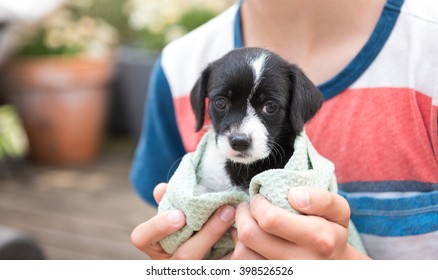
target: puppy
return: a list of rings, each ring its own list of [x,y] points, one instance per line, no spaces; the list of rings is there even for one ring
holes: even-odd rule
[[[193,88],[190,97],[192,106],[196,119],[196,131],[203,129],[206,110],[206,99],[208,99],[208,112],[212,125],[213,133],[198,170],[199,183],[198,194],[210,192],[225,191],[229,189],[238,187],[248,191],[250,180],[259,173],[269,169],[283,168],[294,152],[294,139],[303,129],[305,123],[312,118],[321,106],[323,101],[322,94],[297,66],[289,63],[274,53],[262,48],[244,48],[231,51],[221,58],[209,64],[203,71]]]

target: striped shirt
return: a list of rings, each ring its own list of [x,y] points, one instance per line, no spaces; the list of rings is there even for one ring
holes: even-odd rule
[[[334,162],[341,195],[347,198],[351,208],[352,218],[371,257],[378,259],[438,259],[438,58],[438,4],[432,0],[388,0],[378,22],[368,41],[348,66],[330,80],[318,86],[326,99],[321,109],[305,127],[309,137],[319,153]],[[195,134],[195,119],[190,106],[189,95],[194,83],[205,66],[234,48],[243,47],[240,20],[240,5],[236,4],[206,24],[168,45],[157,62],[150,80],[149,92],[142,136],[139,142],[134,160],[131,177],[136,190],[146,201],[153,203],[152,191],[156,184],[167,181],[177,166],[180,158],[187,152],[193,151],[205,131]]]

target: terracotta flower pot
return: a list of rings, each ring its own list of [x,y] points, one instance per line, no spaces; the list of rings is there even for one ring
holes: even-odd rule
[[[102,143],[107,101],[107,85],[113,73],[112,58],[97,60],[85,57],[48,57],[46,58],[16,59],[7,65],[3,70],[2,76],[7,100],[18,108],[29,138],[30,150],[30,155],[33,160],[44,163],[55,164],[78,164],[91,162],[99,155]]]

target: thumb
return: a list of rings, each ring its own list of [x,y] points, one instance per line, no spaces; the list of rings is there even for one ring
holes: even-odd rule
[[[160,183],[154,188],[153,193],[154,198],[158,204],[159,204],[163,196],[167,189],[167,183]]]

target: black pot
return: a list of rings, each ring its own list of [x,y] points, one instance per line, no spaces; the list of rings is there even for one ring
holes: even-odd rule
[[[149,79],[153,66],[159,54],[149,52],[144,50],[132,47],[122,47],[119,52],[118,63],[117,61],[116,72],[113,88],[113,92],[110,117],[110,131],[117,134],[122,134],[127,133],[132,137],[134,141],[138,141],[141,133],[144,111],[147,95]]]

